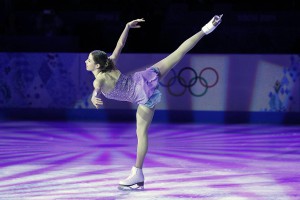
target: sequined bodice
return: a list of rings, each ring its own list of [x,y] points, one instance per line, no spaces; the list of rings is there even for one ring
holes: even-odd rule
[[[143,71],[137,72],[133,74],[127,75],[121,73],[116,83],[114,88],[110,91],[107,92],[102,90],[101,91],[104,96],[109,99],[112,99],[120,101],[127,101],[133,103],[141,104],[145,104],[149,99],[154,92],[158,87],[158,72],[151,68],[147,68],[149,69]]]
[[[135,79],[139,79],[141,78],[137,75],[128,75],[120,74],[119,79],[118,79],[114,88],[114,89],[108,92],[102,91],[102,94],[107,98],[122,101],[134,102],[138,102],[141,100],[136,93],[140,91],[139,82],[141,82]]]

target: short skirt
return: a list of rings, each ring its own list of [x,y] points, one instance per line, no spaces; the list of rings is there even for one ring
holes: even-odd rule
[[[152,95],[151,95],[146,103],[142,104],[143,105],[149,108],[154,108],[156,104],[157,105],[161,100],[161,97],[162,95],[158,88],[159,88],[159,83],[157,83],[157,87],[154,90]],[[158,80],[160,75],[160,72],[158,68],[154,66],[153,66],[146,70],[149,70],[155,73],[156,74],[156,78],[158,82]]]

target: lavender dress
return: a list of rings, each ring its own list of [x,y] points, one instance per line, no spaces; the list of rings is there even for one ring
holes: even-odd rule
[[[127,75],[121,74],[116,84],[114,89],[108,92],[101,91],[106,98],[111,99],[122,101],[127,101],[132,103],[141,104],[146,106],[152,109],[156,104],[160,102],[161,98],[161,93],[158,89],[159,83],[159,70],[155,67],[151,67],[143,71],[137,72],[131,75]]]

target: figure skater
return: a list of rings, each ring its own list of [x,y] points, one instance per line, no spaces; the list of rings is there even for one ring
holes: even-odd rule
[[[109,57],[104,51],[96,50],[92,51],[85,62],[87,71],[91,71],[94,75],[95,79],[93,83],[94,89],[91,100],[94,106],[98,109],[103,103],[100,97],[101,92],[106,98],[122,101],[126,101],[138,104],[136,115],[136,131],[138,143],[137,144],[136,164],[132,167],[130,175],[126,179],[119,181],[119,189],[144,189],[144,177],[142,169],[144,161],[148,148],[148,129],[151,123],[154,113],[156,104],[160,102],[161,92],[158,90],[159,82],[184,56],[188,52],[197,44],[202,37],[212,32],[221,22],[222,15],[216,15],[198,32],[186,40],[173,52],[169,55],[152,66],[143,71],[137,72],[131,75],[127,75],[123,74],[117,69],[116,64],[122,49],[124,47],[130,28],[141,28],[140,23],[145,22],[143,18],[134,20],[127,23],[122,33],[112,54]]]

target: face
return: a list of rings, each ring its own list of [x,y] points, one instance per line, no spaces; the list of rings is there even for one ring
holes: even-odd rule
[[[86,61],[85,60],[86,66],[86,70],[89,71],[93,71],[97,69],[98,67],[99,69],[99,64],[96,64],[93,59],[93,57],[90,53],[89,55]]]

